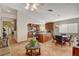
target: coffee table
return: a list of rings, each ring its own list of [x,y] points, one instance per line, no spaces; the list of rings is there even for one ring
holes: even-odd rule
[[[36,44],[33,48],[30,44],[28,44],[25,46],[26,50],[26,55],[35,56],[33,55],[37,56],[35,55],[40,55],[41,54],[40,51],[40,44]],[[38,53],[37,51],[38,49]]]

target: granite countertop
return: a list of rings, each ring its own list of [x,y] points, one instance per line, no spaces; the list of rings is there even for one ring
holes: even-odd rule
[[[79,44],[77,41],[78,40],[77,37],[74,38],[73,47],[79,48],[79,46],[76,45]]]
[[[49,33],[40,32],[42,33],[38,33],[41,34],[47,34]]]
[[[51,33],[43,32],[38,33],[41,34],[49,34]]]

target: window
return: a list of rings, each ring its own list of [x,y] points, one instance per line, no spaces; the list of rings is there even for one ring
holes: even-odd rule
[[[78,23],[73,23],[69,24],[61,24],[59,27],[59,33],[78,33]]]

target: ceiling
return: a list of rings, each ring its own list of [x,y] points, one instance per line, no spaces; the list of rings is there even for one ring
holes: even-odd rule
[[[28,17],[35,19],[39,22],[44,22],[42,23],[47,22],[53,21],[53,22],[57,21],[66,20],[72,18],[78,18],[79,16],[79,4],[77,3],[43,3],[39,5],[38,10],[34,11],[25,10],[25,3],[2,3],[4,4],[0,4],[1,5],[7,6],[21,12],[23,12],[26,16],[28,12],[30,16],[31,15],[33,15]],[[54,11],[50,12],[48,11],[48,9],[52,9]]]

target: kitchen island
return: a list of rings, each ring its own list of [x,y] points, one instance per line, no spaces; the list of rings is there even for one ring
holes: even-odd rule
[[[38,41],[42,43],[46,42],[52,39],[52,37],[51,33],[39,33],[38,37]]]

